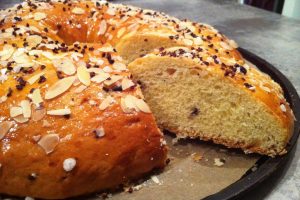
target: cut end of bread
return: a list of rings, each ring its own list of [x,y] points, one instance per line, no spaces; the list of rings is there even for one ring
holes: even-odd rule
[[[290,136],[290,131],[291,127],[287,126],[273,113],[271,109],[249,92],[242,88],[222,74],[213,72],[206,67],[200,64],[195,62],[191,59],[156,55],[151,54],[144,58],[140,58],[129,64],[129,68],[132,73],[135,80],[140,83],[145,97],[153,112],[160,127],[173,132],[180,137],[199,138],[203,140],[210,140],[216,143],[224,145],[231,148],[241,148],[247,153],[253,152],[273,156],[285,153],[285,147]]]

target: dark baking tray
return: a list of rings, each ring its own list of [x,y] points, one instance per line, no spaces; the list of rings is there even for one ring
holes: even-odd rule
[[[234,183],[217,193],[204,198],[204,200],[221,200],[238,199],[248,194],[260,184],[267,184],[266,181],[270,180],[270,176],[280,171],[284,167],[293,156],[294,151],[300,131],[300,99],[298,94],[296,90],[289,80],[278,70],[271,64],[265,60],[250,52],[242,48],[239,48],[240,53],[242,54],[245,59],[249,61],[255,65],[263,72],[271,76],[276,82],[280,84],[283,89],[286,98],[294,112],[295,117],[296,119],[293,134],[287,146],[288,153],[284,155],[273,158],[265,156],[261,157],[257,162],[257,170],[253,171],[249,170],[241,179]]]

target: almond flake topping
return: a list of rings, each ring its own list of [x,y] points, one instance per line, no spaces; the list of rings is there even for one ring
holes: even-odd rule
[[[20,116],[17,116],[13,118],[16,122],[21,123],[26,123],[29,119],[24,117],[23,115],[18,115]]]
[[[55,147],[59,144],[59,139],[60,139],[58,134],[51,133],[53,134],[49,134],[44,136],[39,140],[38,145],[43,148],[43,150],[47,153],[45,154],[49,154],[54,151]]]
[[[27,100],[22,100],[20,104],[23,112],[23,116],[26,118],[30,118],[31,114],[31,106],[29,101]]]
[[[112,75],[110,79],[111,80],[107,80],[103,83],[108,86],[113,84],[118,81],[122,79],[123,77],[119,75]]]
[[[107,73],[102,72],[98,74],[91,79],[92,82],[100,83],[104,81],[110,77],[111,76]]]
[[[44,118],[44,117],[46,114],[46,109],[44,108],[35,108],[37,109],[33,110],[32,115],[32,120],[35,121],[39,121]]]
[[[0,51],[1,62],[2,61],[4,61],[10,58],[14,52],[15,50],[13,46],[6,44],[5,46],[4,44],[2,51]]]
[[[108,106],[114,102],[114,98],[110,96],[107,96],[101,103],[99,106],[100,111],[101,110],[105,110]]]
[[[71,114],[71,110],[67,108],[64,109],[50,110],[47,111],[47,114],[50,115],[60,116],[67,115]]]
[[[126,29],[127,28],[123,27],[117,32],[117,38],[119,38],[125,33]]]
[[[94,57],[90,57],[89,60],[94,63],[98,65],[100,65],[104,64],[104,61],[101,59]]]
[[[107,46],[109,45],[105,46],[104,46],[98,49],[99,51],[104,52],[114,52],[114,50],[112,46]]]
[[[113,68],[120,71],[126,70],[126,65],[123,63],[119,62],[115,62],[113,65]]]
[[[88,87],[84,85],[80,85],[79,87],[74,90],[74,92],[78,94],[79,93],[83,92],[83,91]]]
[[[193,41],[189,39],[184,39],[182,40],[184,44],[188,46],[192,46],[193,45]]]
[[[127,78],[124,78],[122,81],[121,86],[122,84],[122,90],[125,90],[135,85],[133,81]]]
[[[41,139],[41,135],[36,135],[31,138],[36,142],[37,142]]]
[[[40,80],[38,79],[46,73],[42,72],[40,73],[35,75],[28,79],[27,81],[30,85],[34,84],[37,80]]]
[[[121,106],[122,110],[126,113],[129,113],[135,110],[138,111],[138,109],[136,105],[135,106],[136,97],[135,97],[131,95],[127,95],[124,99],[122,96],[121,101]]]
[[[48,90],[45,95],[45,99],[50,99],[54,98],[67,91],[72,85],[76,78],[75,76],[70,76],[72,77],[69,77],[61,79],[51,86]]]
[[[238,48],[238,44],[233,40],[229,40],[229,42],[230,46],[234,48]]]
[[[36,106],[40,106],[38,105],[43,102],[43,100],[40,93],[40,89],[35,89],[32,94],[31,97],[31,98],[33,102]]]
[[[109,7],[106,11],[107,14],[110,15],[115,15],[116,10],[114,9],[116,8]]]
[[[15,117],[23,114],[23,109],[20,107],[11,107],[10,110],[10,117]]]
[[[53,64],[55,68],[56,67],[58,71],[61,71],[67,75],[72,75],[76,72],[76,68],[72,60],[68,58],[62,58],[64,59],[59,59],[53,60]]]
[[[135,102],[136,106],[143,112],[147,113],[151,113],[151,111],[149,107],[145,102],[143,99],[137,99]]]
[[[8,133],[10,129],[13,125],[13,122],[9,121],[3,121],[5,122],[1,122],[0,125],[0,140],[4,138],[7,133]]]
[[[197,37],[195,38],[194,39],[194,44],[197,45],[201,45],[203,43],[203,39],[202,41],[201,37]]]
[[[0,99],[0,103],[2,103],[6,101],[7,100],[7,96],[5,95],[6,96],[1,96]]]
[[[20,48],[13,54],[13,59],[16,63],[21,64],[27,64],[25,65],[27,66],[23,65],[23,67],[29,67],[31,66],[31,61],[30,57],[26,54],[24,49]]]
[[[221,47],[225,49],[226,50],[232,50],[233,48],[226,43],[221,41],[220,43]]]
[[[98,30],[98,35],[102,35],[106,32],[107,26],[107,24],[105,20],[102,20],[100,23],[99,32]]]
[[[42,37],[38,35],[29,35],[28,37],[27,35],[26,41],[28,42],[29,46],[36,46],[42,42]]]
[[[66,172],[70,172],[71,171],[75,168],[76,164],[76,159],[72,158],[67,158],[69,159],[65,159],[63,163],[63,168]]]
[[[46,18],[46,14],[41,12],[37,12],[35,13],[34,14],[34,20],[39,21]]]
[[[131,95],[127,95],[124,99],[122,96],[121,101],[121,107],[125,113],[129,113],[133,111],[133,110],[140,111],[147,113],[151,113],[151,111],[149,107],[144,101],[143,99],[139,99],[136,97]]]
[[[282,112],[286,112],[287,110],[284,104],[280,104],[280,108]]]
[[[84,14],[85,12],[85,10],[79,7],[76,7],[72,9],[72,13],[80,15],[80,14]]]
[[[84,64],[80,64],[78,68],[77,69],[77,76],[81,83],[82,83],[87,86],[89,86],[91,82],[90,77],[89,71],[88,73],[86,66],[85,68],[85,62]]]

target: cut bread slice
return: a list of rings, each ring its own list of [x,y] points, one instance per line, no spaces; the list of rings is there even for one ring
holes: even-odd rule
[[[271,156],[285,153],[285,147],[290,137],[291,131],[293,127],[293,120],[292,113],[282,94],[281,87],[266,75],[251,67],[236,64],[233,66],[227,66],[221,63],[223,58],[212,57],[219,62],[209,62],[211,56],[203,50],[198,50],[181,47],[174,47],[144,56],[129,64],[129,68],[135,80],[140,83],[145,97],[153,112],[160,127],[173,132],[179,137],[183,137],[200,138],[204,140],[211,140],[216,143],[225,145],[232,148],[241,148],[247,153],[254,152]]]

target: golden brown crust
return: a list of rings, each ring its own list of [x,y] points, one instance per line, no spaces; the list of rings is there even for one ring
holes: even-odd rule
[[[21,196],[29,196],[48,199],[59,199],[86,194],[102,190],[116,188],[119,184],[138,178],[156,168],[163,168],[165,164],[167,149],[161,134],[137,84],[130,80],[130,74],[123,63],[122,58],[116,54],[110,44],[103,45],[99,42],[94,44],[76,43],[69,46],[65,44],[77,40],[84,42],[89,42],[84,35],[84,26],[78,36],[72,33],[73,29],[63,30],[69,40],[60,37],[50,25],[51,15],[60,16],[61,12],[52,8],[56,6],[62,9],[61,4],[51,3],[25,3],[12,14],[8,14],[0,27],[6,31],[1,34],[1,70],[6,70],[3,75],[1,71],[0,106],[0,124],[1,128],[0,137],[0,193]],[[68,21],[70,16],[61,16],[63,21]],[[75,20],[85,20],[82,16]],[[69,28],[66,24],[63,28]]]
[[[46,130],[40,123],[30,123],[17,130],[14,135],[24,135],[16,137],[9,135],[2,146],[2,150],[9,145],[9,149],[0,155],[2,166],[0,179],[1,187],[0,192],[13,195],[24,196],[24,195],[50,199],[57,199],[85,194],[105,189],[109,189],[117,186],[121,183],[137,178],[153,169],[155,167],[164,167],[166,156],[166,148],[161,145],[161,135],[159,134],[152,116],[148,114],[139,113],[131,114],[125,114],[120,107],[115,106],[100,114],[97,109],[82,109],[89,115],[76,115],[69,120],[59,119],[54,120],[55,130],[62,138],[71,133],[71,138],[60,143],[52,154],[46,155],[43,149],[38,146],[32,137],[39,134],[45,134]],[[63,161],[68,158],[75,158],[77,164],[73,171],[67,172],[63,170]],[[105,131],[105,137],[97,139],[92,130],[101,123]],[[69,124],[82,122],[80,128]],[[61,130],[62,126],[66,129]],[[105,119],[97,119],[101,117]]]

